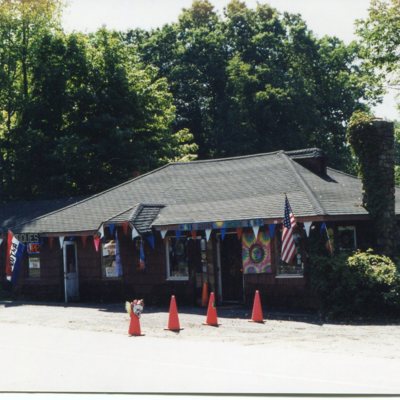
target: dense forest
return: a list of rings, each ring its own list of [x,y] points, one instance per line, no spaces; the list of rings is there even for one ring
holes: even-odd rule
[[[105,28],[90,34],[64,32],[61,25],[62,3],[57,0],[0,0],[0,196],[4,200],[84,195],[97,192],[171,161],[213,158],[317,146],[325,150],[331,166],[350,172],[355,171],[355,163],[346,140],[346,123],[355,110],[366,110],[382,96],[382,75],[376,73],[376,65],[364,57],[366,47],[356,41],[347,45],[335,37],[316,37],[299,15],[280,13],[266,4],[259,4],[254,10],[238,0],[231,0],[222,14],[217,13],[207,0],[195,0],[190,8],[183,10],[177,21],[151,31],[135,29],[125,32],[110,31]]]

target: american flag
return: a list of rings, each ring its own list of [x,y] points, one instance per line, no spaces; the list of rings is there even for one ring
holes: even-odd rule
[[[292,231],[294,226],[296,225],[296,221],[288,200],[285,195],[285,204],[283,224],[282,241],[281,259],[286,263],[290,263],[295,255],[296,249]]]

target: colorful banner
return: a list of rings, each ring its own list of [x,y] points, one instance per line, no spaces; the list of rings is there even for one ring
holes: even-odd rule
[[[9,231],[9,239],[12,239],[9,241],[8,256],[8,260],[6,272],[7,280],[10,280],[14,285],[17,282],[21,263],[25,246],[20,242],[17,239],[12,233],[13,232]]]
[[[254,233],[251,231],[242,234],[242,254],[243,270],[244,274],[272,273],[271,262],[271,241],[267,232],[260,231],[257,238],[255,238]]]

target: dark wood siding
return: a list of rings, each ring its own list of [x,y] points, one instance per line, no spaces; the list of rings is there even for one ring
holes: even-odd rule
[[[202,284],[206,275],[202,271],[199,251],[191,251],[189,281],[179,281],[167,280],[166,265],[166,249],[165,242],[157,231],[155,235],[155,249],[143,238],[146,268],[139,270],[139,238],[132,240],[130,232],[125,235],[122,229],[118,227],[123,274],[123,278],[102,278],[101,251],[96,252],[92,237],[88,238],[85,247],[80,237],[76,237],[79,275],[80,300],[94,302],[121,302],[143,297],[147,304],[159,304],[168,305],[171,294],[177,295],[178,304],[200,304]],[[288,307],[311,308],[316,306],[316,301],[311,294],[308,277],[310,267],[306,264],[304,278],[298,277],[284,278],[276,276],[280,250],[279,233],[277,228],[276,235],[271,241],[272,273],[244,275],[244,299],[247,304],[252,304],[255,290],[259,289],[264,307]],[[28,258],[25,256],[19,282],[13,293],[21,298],[30,299],[64,301],[63,257],[58,238],[55,238],[51,247],[48,238],[42,238],[40,257],[41,265],[40,278],[28,278]],[[336,234],[339,226],[356,226],[358,248],[364,249],[372,247],[375,239],[369,221],[337,221],[328,223],[328,227],[332,228]],[[209,290],[217,293],[219,282],[216,234],[214,230],[207,245],[207,257]],[[5,239],[0,248],[1,275],[4,287],[9,286],[5,281],[5,263],[6,243]],[[198,236],[205,236],[203,232],[198,232]],[[315,229],[319,230],[319,224]]]

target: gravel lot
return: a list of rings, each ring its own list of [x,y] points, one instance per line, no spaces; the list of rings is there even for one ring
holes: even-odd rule
[[[248,323],[252,310],[237,306],[217,308],[219,328],[201,325],[205,321],[206,309],[200,308],[179,307],[178,303],[178,309],[181,328],[184,328],[179,334],[164,330],[168,320],[168,309],[145,307],[141,320],[141,328],[146,337],[163,338],[176,341],[198,341],[231,342],[246,346],[259,345],[295,346],[300,350],[383,358],[400,360],[400,324],[375,325],[357,324],[350,325],[340,324],[323,324],[310,315],[273,313],[264,312],[265,324]],[[36,326],[98,332],[105,332],[117,335],[127,335],[129,317],[124,308],[124,304],[95,305],[79,304],[70,305],[58,304],[7,302],[0,302],[0,329],[2,323],[21,325]]]

